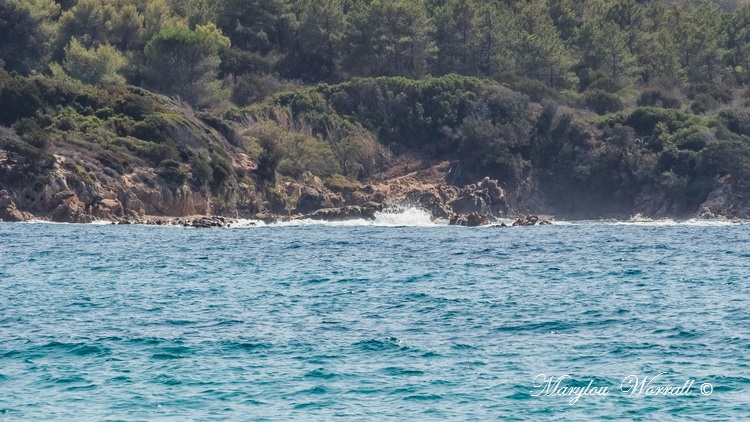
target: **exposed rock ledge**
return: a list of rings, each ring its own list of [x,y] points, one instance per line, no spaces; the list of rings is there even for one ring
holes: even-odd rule
[[[458,187],[446,182],[446,174],[451,173],[453,164],[446,162],[425,169],[400,176],[377,179],[368,184],[326,182],[307,172],[298,181],[281,180],[270,186],[240,184],[214,193],[205,188],[197,189],[186,184],[170,185],[148,168],[137,169],[125,175],[95,181],[72,174],[64,156],[59,157],[49,183],[17,190],[0,188],[0,221],[46,220],[55,222],[84,223],[107,220],[120,224],[174,225],[202,228],[228,227],[241,218],[273,222],[282,220],[303,219],[338,221],[357,219],[373,220],[386,207],[396,205],[417,207],[426,211],[434,219],[444,219],[455,225],[470,226],[488,225],[513,213],[497,180],[485,178],[476,183]]]

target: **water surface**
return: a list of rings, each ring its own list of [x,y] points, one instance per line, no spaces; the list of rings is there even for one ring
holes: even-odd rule
[[[750,414],[750,289],[750,236],[747,225],[655,224],[610,224],[592,223],[526,228],[399,227],[302,225],[213,230],[155,227],[0,223],[0,418],[11,420],[141,420],[146,419],[241,420],[491,420],[622,420],[746,419]],[[570,387],[594,383],[614,390],[606,397],[583,397],[573,406],[567,397],[532,396],[537,375],[571,375]],[[664,386],[696,380],[691,396],[628,397],[619,388],[628,375],[653,376],[666,371]],[[702,395],[698,388],[706,381],[713,385],[712,395]]]

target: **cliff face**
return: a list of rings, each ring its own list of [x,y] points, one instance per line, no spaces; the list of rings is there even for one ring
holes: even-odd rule
[[[0,218],[7,221],[20,221],[32,219],[47,219],[59,222],[89,222],[99,219],[111,220],[134,219],[147,215],[160,216],[171,216],[210,215],[237,212],[242,209],[246,198],[253,198],[255,193],[246,185],[214,195],[206,189],[196,190],[186,184],[175,186],[165,183],[151,168],[134,169],[132,173],[120,176],[81,180],[79,174],[65,170],[66,157],[55,156],[56,160],[52,174],[47,183],[28,186],[17,189],[0,189]]]
[[[575,218],[592,219],[603,217],[627,218],[636,214],[653,218],[682,217],[736,217],[747,218],[750,208],[750,198],[729,178],[718,180],[706,198],[695,209],[687,210],[661,192],[651,190],[637,194],[631,206],[611,207],[604,211],[598,203],[584,199],[568,201],[564,207],[556,208],[559,198],[552,201],[531,181],[507,193],[496,180],[485,178],[475,183],[460,187],[447,183],[445,177],[451,173],[451,164],[447,162],[393,178],[365,183],[333,184],[306,172],[298,181],[278,181],[264,192],[244,183],[214,193],[208,188],[196,190],[188,184],[175,185],[165,181],[151,168],[139,168],[118,177],[86,178],[67,169],[68,158],[56,155],[54,169],[48,183],[23,187],[19,189],[0,188],[0,221],[20,221],[43,219],[59,222],[91,222],[97,220],[126,221],[146,221],[151,218],[214,215],[270,220],[294,218],[312,218],[334,220],[372,217],[374,212],[391,205],[414,206],[428,211],[434,218],[448,220],[455,216],[476,214],[505,217],[527,214],[556,215],[560,218]]]
[[[299,181],[278,181],[263,193],[241,182],[236,188],[214,193],[208,189],[194,190],[189,184],[175,185],[164,181],[153,169],[139,168],[118,177],[87,178],[67,169],[68,157],[57,156],[49,182],[20,188],[0,190],[0,219],[7,221],[22,221],[34,219],[44,219],[59,222],[85,223],[97,220],[136,221],[158,217],[182,217],[202,215],[219,215],[270,220],[303,217],[337,220],[352,218],[371,218],[373,212],[391,205],[413,206],[425,209],[435,217],[447,220],[453,216],[477,213],[503,217],[511,215],[504,191],[496,181],[488,178],[462,188],[446,184],[444,176],[451,166],[448,162],[391,179],[363,183],[350,182],[344,185],[325,182],[310,173],[303,174]]]

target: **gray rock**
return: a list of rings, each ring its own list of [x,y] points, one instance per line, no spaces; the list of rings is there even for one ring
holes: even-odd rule
[[[306,214],[315,211],[324,207],[325,199],[324,195],[316,189],[311,187],[304,187],[297,202],[296,209],[296,213]]]

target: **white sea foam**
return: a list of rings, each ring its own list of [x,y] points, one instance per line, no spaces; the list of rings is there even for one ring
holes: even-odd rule
[[[268,224],[262,221],[256,220],[239,220],[230,227],[236,228],[273,227],[327,226],[364,226],[387,227],[430,227],[443,226],[448,224],[448,220],[437,220],[433,221],[429,213],[421,209],[413,207],[392,206],[375,213],[374,220],[356,219],[341,221],[327,221],[307,219],[299,219]]]
[[[637,214],[625,221],[619,220],[610,220],[592,221],[586,223],[621,225],[650,226],[697,226],[701,227],[712,226],[727,226],[743,224],[742,220],[735,220],[723,218],[706,219],[700,218],[696,218],[685,220],[677,220],[669,218],[654,219]]]
[[[111,225],[115,222],[108,220],[96,220],[92,222],[89,224],[96,225]]]
[[[449,225],[447,220],[433,220],[428,212],[419,208],[407,206],[391,206],[375,214],[375,220],[360,219],[341,221],[327,221],[307,219],[302,219],[272,223],[267,223],[260,220],[248,219],[240,219],[231,224],[230,228],[285,227],[322,226],[343,227],[361,226],[384,227],[437,227]],[[558,226],[573,225],[600,225],[661,226],[695,226],[700,227],[741,225],[747,223],[747,220],[734,220],[722,218],[710,219],[697,218],[685,220],[663,219],[653,219],[637,214],[627,220],[595,220],[573,221],[554,221],[554,225]],[[68,224],[39,219],[24,222],[21,224]],[[513,219],[499,219],[493,224],[501,224],[512,225]],[[109,225],[113,222],[106,220],[97,220],[89,224],[96,225]],[[184,227],[172,221],[162,226],[148,226],[151,227]]]

